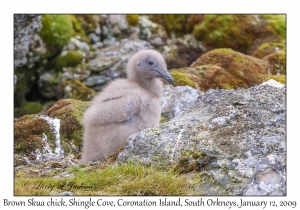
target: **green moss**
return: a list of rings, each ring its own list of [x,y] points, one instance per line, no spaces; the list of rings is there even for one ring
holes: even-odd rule
[[[139,15],[137,14],[128,14],[126,17],[126,19],[129,25],[133,26],[137,26],[139,22]]]
[[[75,186],[85,186],[87,189],[74,188],[67,190],[77,195],[139,195],[143,196],[152,195],[187,195],[196,194],[194,185],[195,186],[199,185],[199,181],[195,179],[188,180],[184,177],[176,173],[169,171],[164,171],[155,167],[149,167],[142,165],[137,165],[128,163],[117,166],[110,165],[104,168],[101,166],[76,167],[68,169],[74,174],[74,178],[70,179],[36,178],[24,178],[16,175],[15,184],[15,195],[57,195],[59,192],[64,191],[72,185]],[[48,189],[37,189],[30,186],[35,186],[36,183],[40,183],[43,186],[54,186],[52,190]],[[67,183],[64,189],[61,183]]]
[[[72,37],[73,31],[72,19],[71,19],[70,15],[55,15],[51,14],[47,15],[45,13],[42,17],[42,28],[39,33],[43,41],[46,43],[47,47],[58,49],[60,49],[66,44],[67,44],[71,37]]]
[[[285,48],[285,43],[283,42],[281,43],[267,42],[262,44],[258,47],[258,50],[262,51],[272,47],[275,48],[273,47],[277,47],[281,49],[285,49],[286,47]]]
[[[193,33],[197,39],[203,41],[206,45],[210,46],[214,46],[216,48],[227,47],[231,47],[233,48],[239,45],[245,48],[248,47],[251,40],[248,34],[241,34],[241,29],[242,19],[235,15],[204,15],[204,18],[202,22],[194,27]]]
[[[198,151],[196,151],[192,154],[192,158],[194,159],[198,159],[202,157],[206,156],[206,154],[202,152]]]
[[[272,31],[273,30],[278,34],[284,39],[286,39],[286,15],[263,15],[267,20],[267,26],[268,30]]]
[[[188,75],[182,72],[176,71],[171,71],[170,73],[174,79],[174,85],[179,86],[187,86],[185,85],[195,88],[195,84],[194,83],[188,76]]]
[[[68,51],[65,55],[65,52],[62,53],[57,57],[56,62],[56,69],[58,70],[62,70],[63,67],[75,67],[79,64],[81,63],[83,57],[81,53],[80,52],[76,50],[71,50],[73,51]]]

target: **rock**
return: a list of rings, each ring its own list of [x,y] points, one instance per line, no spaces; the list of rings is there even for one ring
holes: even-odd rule
[[[50,71],[41,75],[38,81],[39,93],[43,96],[49,99],[56,97],[58,92],[58,86],[59,82],[60,74],[53,71]]]
[[[203,94],[204,93],[200,91],[187,86],[180,86],[174,87],[170,85],[165,85],[162,100],[162,112],[161,116],[163,121],[167,121],[175,117],[179,114],[190,108],[192,106],[193,106],[199,95]]]
[[[167,34],[163,26],[161,26],[161,25],[151,21],[149,17],[149,16],[144,15],[139,17],[139,27],[140,29],[139,38],[143,40],[149,40],[155,36],[163,37],[167,37]]]
[[[96,90],[101,90],[102,86],[106,84],[111,78],[106,76],[100,75],[94,75],[89,77],[83,82],[86,86],[91,87]]]
[[[121,39],[118,45],[97,49],[96,49],[95,53],[91,53],[90,60],[88,64],[91,71],[92,69],[92,74],[86,79],[82,82],[89,87],[91,87],[96,90],[98,90],[108,81],[114,78],[122,76],[123,78],[126,74],[126,65],[127,61],[132,55],[141,50],[146,49],[150,49],[151,47],[150,43],[145,41],[139,40],[135,40]],[[101,75],[98,75],[100,71]]]
[[[140,162],[151,165],[174,166],[180,173],[197,173],[203,183],[199,188],[201,195],[235,195],[239,194],[252,195],[285,195],[286,191],[285,174],[286,146],[286,87],[273,87],[275,83],[271,81],[264,84],[246,89],[230,90],[210,90],[205,93],[200,93],[193,105],[169,121],[154,128],[146,129],[129,137],[123,150],[118,156],[117,160],[119,164],[127,161],[134,162]]]
[[[71,192],[62,192],[60,193],[59,194],[59,195],[64,196],[73,196],[75,195]]]
[[[41,17],[40,15],[28,14],[15,14],[14,17],[14,64],[15,68],[20,67],[26,64],[27,64],[27,55],[29,52],[29,47],[30,41],[36,33],[40,30],[42,26],[41,21]]]
[[[161,37],[156,37],[152,39],[151,38],[150,43],[154,46],[159,46],[163,45],[163,41]]]
[[[126,30],[128,28],[128,24],[126,19],[126,15],[109,15],[108,18],[111,24],[116,25],[117,25],[118,28],[122,31],[122,30]]]
[[[164,57],[167,63],[168,68],[172,69],[173,68],[178,68],[190,66],[193,62],[203,54],[206,50],[202,45],[200,41],[196,40],[194,36],[191,34],[186,34],[186,35],[179,37],[171,39],[168,39],[166,45],[163,46],[161,50]]]
[[[270,155],[264,158],[258,163],[256,171],[254,175],[244,187],[236,194],[245,196],[250,195],[260,195],[267,196],[282,195],[286,196],[286,176],[285,165],[280,159],[273,155]]]

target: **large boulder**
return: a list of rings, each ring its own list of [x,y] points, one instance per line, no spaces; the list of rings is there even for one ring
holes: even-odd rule
[[[140,162],[151,165],[172,166],[181,173],[196,172],[203,181],[200,192],[203,195],[286,195],[286,174],[285,170],[286,150],[286,100],[286,87],[272,79],[264,84],[246,89],[230,90],[210,90],[203,94],[198,94],[196,100],[192,106],[169,121],[155,128],[146,129],[129,137],[123,150],[118,156],[118,163],[128,162]]]
[[[260,84],[264,81],[268,80],[271,75],[273,79],[285,82],[285,80],[277,76],[276,77],[277,72],[285,74],[285,66],[283,68],[279,61],[278,57],[280,54],[282,63],[285,57],[283,52],[275,54],[264,59],[259,59],[233,50],[228,48],[221,48],[219,49],[215,49],[208,52],[199,57],[196,61],[192,63],[190,67],[186,67],[178,69],[171,69],[171,75],[174,77],[175,85],[187,85],[191,87],[197,88],[202,91],[206,91],[210,89],[227,89],[248,88]],[[280,76],[285,78],[285,75],[280,75]],[[280,72],[276,68],[281,70]]]

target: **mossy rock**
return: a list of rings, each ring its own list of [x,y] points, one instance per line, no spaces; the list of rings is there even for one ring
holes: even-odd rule
[[[92,100],[97,93],[96,91],[86,86],[81,82],[78,80],[68,80],[63,83],[62,84],[63,98],[74,99],[85,101],[89,101]]]
[[[62,70],[63,67],[75,67],[79,64],[81,63],[83,57],[81,53],[79,51],[75,50],[70,50],[72,51],[64,51],[57,57],[56,62],[56,70]]]
[[[178,69],[170,70],[172,75],[173,73],[175,76],[174,80],[176,85],[176,76],[180,75],[179,79],[180,78],[184,78],[183,82],[184,81],[192,82],[196,88],[202,91],[206,91],[209,89],[235,89],[243,87],[246,88],[251,87],[255,85],[261,84],[268,73],[269,63],[265,60],[263,60],[240,53],[228,48],[220,48],[208,52],[200,57],[189,67]],[[184,84],[188,84],[187,82]]]
[[[60,136],[60,143],[65,154],[71,153],[75,154],[79,154],[81,150],[83,130],[82,123],[82,118],[85,111],[87,109],[91,102],[85,102],[77,100],[71,99],[63,99],[54,104],[45,114],[45,116],[55,119],[56,118],[60,120],[60,128],[59,132]],[[47,121],[40,115],[25,115],[17,120],[14,124],[14,149],[15,153],[25,155],[29,155],[32,153],[36,152],[37,148],[43,154],[46,150],[46,144],[48,144],[52,151],[55,151],[56,145],[56,136]],[[46,136],[47,142],[45,139]]]
[[[49,125],[45,120],[38,117],[38,115],[25,115],[17,120],[14,124],[14,152],[18,154],[25,154],[29,155],[30,153],[35,152],[38,148],[41,152],[45,146],[45,142],[43,140],[45,135],[47,136],[47,140],[51,148],[52,147],[53,149],[55,140],[55,135],[53,134]]]
[[[269,63],[271,68],[270,69],[270,73],[274,75],[280,74],[281,75],[286,75],[286,50],[280,50],[282,51],[277,51],[263,58],[263,60],[267,60]]]
[[[203,15],[201,22],[196,25],[193,30],[194,36],[200,41],[202,41],[203,45],[209,49],[218,48],[231,48],[240,52],[246,53],[250,48],[257,48],[253,45],[259,45],[268,40],[268,42],[280,42],[285,39],[285,16],[275,15],[228,15]]]
[[[252,56],[259,58],[263,58],[273,53],[281,50],[285,50],[286,49],[286,45],[285,40],[284,41],[279,43],[271,42],[266,42],[260,45],[251,55]]]
[[[237,16],[233,15],[204,15],[204,18],[202,22],[194,27],[193,33],[196,38],[201,41],[208,47],[216,48],[225,47],[229,47],[235,49],[237,49],[239,45],[243,47],[247,49],[251,41],[246,33],[241,34],[240,28],[241,20]]]
[[[14,117],[18,118],[19,117],[29,114],[36,114],[40,112],[41,110],[42,112],[43,107],[40,103],[36,102],[26,102],[20,107],[18,107],[14,109]]]
[[[104,22],[104,21],[100,15],[84,14],[79,14],[75,16],[82,29],[84,30],[85,34],[95,33],[95,29],[98,27],[100,27],[99,22],[97,20],[98,18],[100,22]],[[98,17],[95,17],[96,16]]]
[[[266,24],[268,31],[275,31],[272,33],[276,34],[278,34],[284,39],[286,39],[286,15],[272,15],[268,14],[263,16],[266,20]]]
[[[61,120],[60,129],[61,144],[65,152],[73,152],[77,153],[81,151],[83,131],[82,121],[83,115],[86,109],[90,106],[91,102],[89,101],[84,102],[79,100],[71,99],[63,99],[55,103],[45,114],[52,118],[57,118]]]
[[[157,15],[152,15],[151,18],[152,21],[162,25],[165,29],[169,37],[173,34],[179,37],[191,32],[192,31],[187,30],[188,15],[182,14],[161,14]]]
[[[72,19],[70,15],[45,14],[42,17],[42,28],[39,33],[42,39],[47,46],[48,50],[52,51],[56,51],[60,49],[66,44],[67,44],[73,34],[73,30]]]
[[[127,14],[126,17],[126,19],[129,25],[133,26],[137,26],[139,22],[139,15],[137,14]]]

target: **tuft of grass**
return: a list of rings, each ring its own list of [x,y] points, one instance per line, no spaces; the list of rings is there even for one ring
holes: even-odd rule
[[[57,195],[61,192],[68,191],[76,195],[141,195],[145,196],[164,195],[192,195],[197,194],[194,189],[194,187],[200,184],[187,179],[176,172],[169,170],[165,170],[139,164],[126,163],[121,165],[108,165],[104,168],[103,165],[94,166],[83,165],[74,167],[69,169],[69,172],[73,174],[73,178],[27,178],[16,176],[15,181],[15,195]]]

